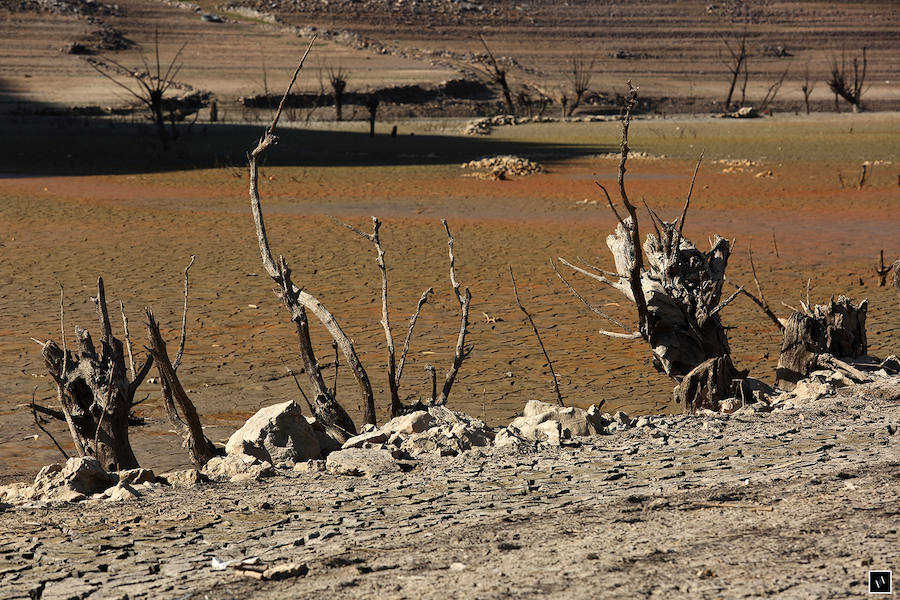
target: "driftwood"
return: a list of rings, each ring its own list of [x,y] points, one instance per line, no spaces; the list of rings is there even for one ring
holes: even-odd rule
[[[804,305],[804,311],[795,311],[787,321],[784,331],[782,345],[776,370],[777,386],[789,390],[793,389],[796,383],[819,368],[840,368],[841,358],[856,358],[867,354],[866,324],[867,300],[854,307],[850,299],[840,296],[836,303],[833,299],[827,306],[818,305],[812,308]],[[850,376],[856,375],[849,371]]]
[[[895,265],[890,265],[886,266],[884,262],[884,251],[883,248],[880,252],[880,266],[875,266],[875,271],[879,278],[879,286],[882,287],[886,286],[887,281],[887,277],[893,269]]]
[[[675,402],[683,403],[687,412],[692,412],[702,409],[720,411],[720,402],[724,399],[733,397],[742,398],[743,394],[741,388],[743,374],[738,372],[732,363],[728,355],[709,359],[696,367],[686,375],[676,387],[674,391]]]
[[[153,362],[149,354],[141,368],[134,371],[130,380],[126,369],[125,347],[122,341],[113,336],[102,278],[98,278],[97,298],[92,298],[97,308],[101,334],[99,353],[95,346],[91,333],[79,327],[75,328],[77,348],[74,352],[67,349],[63,330],[63,349],[53,341],[43,343],[42,356],[49,373],[56,385],[63,418],[68,424],[78,455],[96,457],[107,470],[131,469],[139,466],[130,444],[128,432],[130,414],[137,389],[146,376]]]

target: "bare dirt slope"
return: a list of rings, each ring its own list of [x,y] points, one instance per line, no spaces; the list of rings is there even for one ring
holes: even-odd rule
[[[496,55],[506,64],[515,94],[525,86],[555,96],[565,90],[572,57],[580,55],[593,62],[594,77],[589,88],[608,98],[630,78],[665,112],[716,111],[727,92],[726,50],[720,37],[732,39],[746,30],[749,54],[747,103],[758,103],[780,74],[789,69],[778,106],[795,110],[801,106],[800,87],[807,70],[815,87],[811,97],[816,108],[833,110],[833,97],[824,82],[832,62],[846,50],[848,61],[866,46],[869,57],[865,98],[874,109],[895,109],[900,101],[897,78],[900,19],[893,2],[704,2],[517,2],[443,1],[393,2],[244,0],[227,6],[204,0],[199,3],[165,3],[155,0],[124,0],[118,3],[12,0],[0,4],[0,33],[7,42],[0,47],[0,98],[6,105],[29,102],[103,106],[128,101],[86,65],[84,58],[63,52],[73,42],[80,42],[131,66],[140,66],[138,52],[152,53],[154,32],[159,30],[163,60],[188,41],[180,81],[212,92],[228,103],[240,96],[278,90],[283,83],[274,74],[290,71],[302,46],[301,38],[318,31],[322,43],[312,66],[341,66],[349,75],[348,90],[357,91],[410,83],[431,84],[468,72],[484,51],[476,35],[483,32]],[[318,91],[318,77],[306,77],[300,89]],[[202,21],[203,11],[223,16],[224,24]]]
[[[0,595],[6,598],[136,598],[187,597],[250,599],[345,597],[352,598],[767,598],[792,599],[865,597],[868,570],[897,570],[900,550],[897,528],[900,462],[896,429],[900,423],[900,401],[896,386],[859,386],[850,393],[774,413],[699,418],[680,416],[653,419],[653,425],[609,436],[581,439],[570,446],[528,454],[489,449],[466,452],[458,457],[422,460],[410,471],[370,479],[285,470],[268,480],[180,488],[137,486],[142,497],[123,503],[93,499],[79,504],[0,507],[0,533],[7,542],[0,554]],[[258,581],[237,573],[231,566],[253,558],[264,565],[306,564],[308,576],[280,581]]]

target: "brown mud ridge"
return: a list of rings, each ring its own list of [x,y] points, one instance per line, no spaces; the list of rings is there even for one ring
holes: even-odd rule
[[[334,596],[407,598],[600,597],[695,598],[742,597],[809,598],[856,597],[866,594],[867,570],[896,569],[900,552],[896,526],[900,496],[897,428],[900,424],[900,379],[881,376],[876,382],[831,390],[809,383],[814,396],[781,396],[771,412],[755,412],[750,405],[734,413],[645,417],[635,423],[620,415],[614,434],[564,439],[558,447],[547,444],[476,447],[449,458],[423,452],[416,460],[399,460],[365,476],[338,474],[341,469],[315,461],[261,470],[241,481],[164,485],[145,472],[111,488],[113,501],[100,494],[80,502],[0,504],[0,531],[6,542],[0,554],[0,596],[7,598],[287,598]],[[373,456],[384,450],[359,449]]]

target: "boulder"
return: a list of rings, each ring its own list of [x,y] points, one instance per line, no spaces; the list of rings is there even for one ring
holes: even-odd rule
[[[121,482],[107,491],[105,495],[109,496],[107,500],[115,502],[134,500],[141,496],[133,486],[127,483]]]
[[[148,469],[136,468],[138,469],[133,469],[117,472],[119,482],[135,485],[147,482],[153,483],[157,480],[152,470]]]
[[[395,462],[389,451],[379,449],[350,448],[330,453],[326,461],[326,468],[328,472],[338,475],[365,476],[370,477],[397,472],[401,470],[400,466]]]
[[[562,439],[567,439],[572,435],[564,435],[560,422],[548,417],[549,413],[539,415],[518,417],[512,421],[507,428],[512,438],[522,441],[540,443],[552,446],[559,446]]]
[[[495,433],[482,421],[461,413],[452,411],[443,406],[429,407],[428,412],[422,411],[405,416],[414,418],[404,421],[397,420],[396,426],[403,426],[408,430],[423,429],[419,432],[407,434],[396,431],[389,439],[395,446],[399,443],[399,449],[413,457],[425,454],[437,454],[443,456],[454,456],[476,447],[490,445]],[[426,423],[429,428],[421,429]],[[405,435],[405,439],[399,439]]]
[[[159,478],[172,487],[182,487],[194,485],[205,482],[209,482],[210,478],[196,469],[187,469],[163,473]]]
[[[272,464],[288,461],[294,462],[319,458],[322,452],[316,432],[303,415],[299,406],[291,401],[261,409],[230,437],[226,445],[226,453],[230,455],[248,455]]]
[[[64,466],[56,464],[45,466],[36,477],[30,493],[32,499],[60,499],[61,495],[74,496],[60,490],[71,490],[86,497],[98,492],[102,492],[116,483],[116,477],[106,472],[97,460],[91,457],[78,457],[69,459]]]
[[[236,481],[256,480],[273,475],[275,471],[270,463],[260,461],[257,457],[244,454],[229,454],[224,457],[214,457],[203,467],[203,472],[212,479]]]
[[[416,411],[408,414],[399,416],[393,419],[381,427],[381,431],[388,433],[412,434],[421,433],[428,429],[434,420],[434,418],[429,412],[423,411]]]
[[[365,444],[379,444],[386,441],[388,438],[388,434],[381,430],[376,429],[376,430],[360,434],[350,438],[342,445],[341,449],[360,448]]]
[[[523,412],[523,418],[532,418],[532,423],[536,426],[546,421],[556,421],[559,425],[561,439],[570,439],[577,436],[587,436],[602,433],[606,423],[594,407],[589,411],[574,407],[563,407],[542,402],[533,399],[527,403]]]

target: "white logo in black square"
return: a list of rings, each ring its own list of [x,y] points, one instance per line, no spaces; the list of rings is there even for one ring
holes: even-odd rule
[[[882,570],[880,571],[868,571],[869,578],[868,581],[868,591],[872,594],[892,594],[892,571],[888,570]]]

